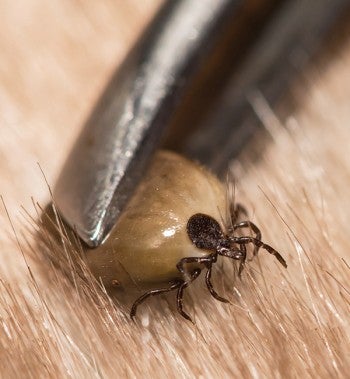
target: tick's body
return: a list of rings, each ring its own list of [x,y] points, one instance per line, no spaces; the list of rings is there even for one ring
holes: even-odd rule
[[[181,259],[187,257],[200,257],[208,255],[208,251],[197,248],[188,237],[186,226],[189,219],[196,213],[206,213],[220,222],[225,214],[225,188],[215,177],[202,167],[190,161],[171,152],[161,151],[155,157],[141,184],[106,242],[99,248],[89,251],[87,255],[88,263],[96,277],[100,277],[106,287],[112,286],[116,279],[122,287],[126,287],[133,283],[142,289],[156,288],[167,283],[171,280],[182,277],[176,266]]]
[[[231,209],[230,219],[223,221],[227,214],[226,193],[223,184],[204,168],[173,153],[162,151],[157,154],[145,176],[106,242],[98,248],[87,252],[87,261],[94,275],[100,279],[106,287],[115,286],[126,289],[132,285],[145,291],[145,294],[135,301],[130,315],[135,316],[137,306],[149,296],[177,289],[177,304],[179,312],[186,318],[191,319],[182,309],[182,298],[184,289],[200,275],[202,269],[206,269],[206,284],[211,294],[220,301],[227,301],[215,292],[211,283],[211,270],[219,255],[241,261],[239,274],[242,270],[246,257],[246,244],[253,244],[257,248],[262,247],[275,256],[286,267],[285,261],[273,248],[261,242],[260,230],[248,220],[235,225],[237,217],[237,209]],[[256,237],[249,235],[237,237],[234,232],[239,228],[250,228]]]

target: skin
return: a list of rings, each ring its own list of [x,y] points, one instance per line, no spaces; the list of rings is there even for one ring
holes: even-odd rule
[[[167,151],[160,151],[155,156],[143,180],[130,201],[111,234],[104,244],[96,249],[86,251],[86,257],[87,263],[94,275],[101,280],[106,287],[117,286],[121,288],[129,287],[133,284],[142,289],[155,288],[172,280],[182,278],[176,266],[181,259],[187,257],[203,257],[209,255],[208,251],[196,248],[188,236],[186,228],[188,220],[196,213],[205,213],[218,220],[223,228],[222,220],[225,215],[225,188],[219,180],[204,168],[174,153]]]

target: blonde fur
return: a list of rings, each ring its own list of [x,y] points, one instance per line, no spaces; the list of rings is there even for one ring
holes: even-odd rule
[[[111,299],[81,263],[79,269],[72,269],[70,255],[80,250],[71,245],[61,228],[61,241],[55,242],[38,223],[40,208],[32,204],[31,195],[43,205],[51,198],[36,161],[40,162],[49,184],[53,183],[84,118],[115,64],[120,61],[129,45],[160,2],[119,1],[89,2],[45,2],[30,0],[18,9],[15,2],[3,1],[0,45],[7,70],[1,70],[0,187],[13,227],[2,206],[0,245],[0,378],[57,378],[174,377],[313,378],[347,377],[350,370],[349,350],[350,260],[348,233],[350,214],[347,193],[349,183],[350,161],[347,156],[349,144],[350,46],[348,41],[324,64],[309,71],[295,97],[302,98],[299,108],[282,123],[257,91],[250,99],[271,138],[260,161],[251,162],[248,153],[231,167],[237,180],[236,199],[248,208],[251,218],[262,230],[264,241],[278,248],[288,262],[288,269],[279,266],[272,257],[261,252],[257,260],[250,262],[240,282],[228,274],[213,277],[220,291],[231,300],[230,306],[211,299],[200,280],[186,295],[186,307],[196,321],[196,327],[180,319],[172,305],[172,296],[153,299],[143,306],[137,324],[129,321],[126,304],[121,300]],[[59,258],[53,265],[48,256]]]

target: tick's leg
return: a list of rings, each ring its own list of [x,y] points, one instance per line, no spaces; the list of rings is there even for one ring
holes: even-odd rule
[[[250,221],[243,221],[239,223],[233,225],[232,230],[233,231],[243,228],[250,228],[253,232],[255,234],[254,238],[258,240],[261,240],[262,235],[260,230],[255,224]],[[255,245],[254,248],[253,254],[254,256],[257,255],[259,248],[260,247]]]
[[[186,319],[192,322],[193,323],[192,319],[191,318],[187,313],[183,311],[183,295],[184,289],[200,275],[201,271],[201,269],[195,269],[191,274],[190,279],[185,282],[184,282],[178,287],[177,298],[177,309],[180,314]]]
[[[248,213],[245,207],[238,203],[237,205],[231,204],[230,206],[231,224],[229,228],[228,229],[228,234],[234,235],[233,234],[233,233],[236,229],[248,227],[249,228],[255,233],[255,238],[261,240],[261,232],[259,228],[253,223],[250,221],[246,221],[238,222],[240,216],[248,216]],[[255,245],[253,255],[257,255],[259,247]]]
[[[211,280],[212,264],[208,265],[208,269],[206,275],[206,279],[205,277],[207,287],[211,295],[217,300],[225,303],[229,303],[230,302],[226,299],[218,295],[216,291],[215,291],[211,282]]]
[[[243,255],[241,260],[240,261],[238,272],[238,277],[241,278],[241,274],[242,274],[244,267],[245,269],[246,253],[246,247],[243,243],[241,246],[242,255]]]
[[[226,250],[222,250],[220,251],[220,255],[232,259],[241,261],[240,262],[240,263],[238,271],[238,276],[240,277],[243,270],[245,266],[246,256],[246,248],[245,244],[241,244],[240,249]],[[239,237],[233,237],[232,236],[231,241],[235,242],[235,240]]]
[[[275,256],[278,261],[286,268],[287,268],[287,264],[283,257],[274,249],[270,246],[255,238],[251,237],[233,237],[231,238],[232,242],[242,245],[247,245],[245,244],[251,243],[260,248],[264,249],[271,254]]]
[[[184,267],[185,264],[196,263],[207,265],[210,265],[217,260],[217,254],[211,254],[211,255],[204,257],[186,257],[181,259],[177,264],[177,268],[184,277],[185,278],[187,274],[187,273]]]
[[[132,318],[133,320],[135,316],[137,311],[137,307],[149,297],[153,296],[172,291],[179,288],[184,282],[182,280],[178,280],[171,283],[170,287],[157,289],[148,291],[137,299],[135,301],[132,306],[130,313],[131,320]]]

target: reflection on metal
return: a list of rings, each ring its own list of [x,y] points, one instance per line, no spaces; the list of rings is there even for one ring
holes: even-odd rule
[[[180,0],[167,2],[113,78],[98,103],[69,156],[54,191],[54,200],[64,218],[90,247],[98,246],[108,235],[142,176],[152,152],[156,148],[176,106],[184,91],[198,69],[207,59],[216,40],[220,40],[222,25],[235,20],[242,23],[240,10],[256,6],[260,2],[245,0]],[[254,43],[250,45],[244,60],[237,63],[231,79],[227,81],[226,89],[216,103],[208,117],[200,126],[199,130],[183,142],[182,149],[188,155],[204,163],[219,173],[225,170],[228,162],[242,147],[255,131],[258,122],[247,99],[253,91],[259,90],[272,105],[285,90],[285,86],[293,73],[301,68],[303,61],[318,45],[322,37],[348,4],[350,0],[280,0],[263,0],[274,8],[260,33],[254,35]],[[250,30],[251,24],[242,26]],[[241,38],[240,32],[235,38]]]
[[[200,126],[198,133],[194,133],[183,148],[185,154],[200,161],[217,173],[225,176],[230,160],[238,154],[261,125],[261,121],[255,113],[252,101],[257,93],[273,106],[286,91],[293,77],[300,73],[312,55],[317,49],[329,30],[350,6],[350,0],[320,0],[316,1],[304,0],[290,0],[283,3],[256,40],[245,60],[241,62],[239,69],[234,72],[225,89],[205,121]]]
[[[222,0],[183,0],[167,2],[143,37],[113,78],[76,143],[64,167],[54,192],[54,199],[63,217],[89,246],[99,245],[110,231],[145,169],[149,157],[156,145],[166,125],[167,120],[182,90],[206,53],[214,36],[225,18],[239,7],[242,1]]]

